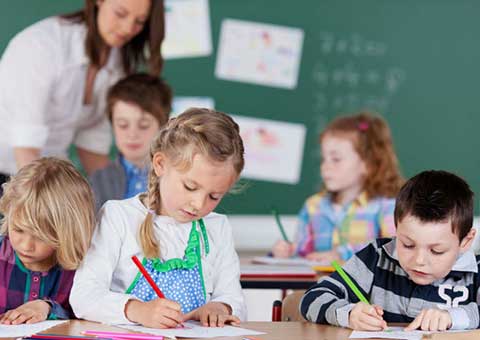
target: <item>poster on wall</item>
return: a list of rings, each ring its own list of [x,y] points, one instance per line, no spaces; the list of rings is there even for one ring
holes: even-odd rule
[[[209,4],[208,0],[165,0],[165,39],[162,45],[162,54],[165,59],[209,56],[212,52],[212,48],[211,29],[209,11]]]
[[[242,173],[242,177],[259,180],[292,184],[298,183],[300,179],[306,131],[306,127],[302,124],[263,119],[242,116],[232,115],[233,119],[240,125],[240,131],[245,147],[245,167]]]
[[[215,73],[216,77],[222,79],[290,89],[294,89],[297,84],[304,33],[302,29],[289,27],[230,19],[225,19],[222,23],[217,56]]]
[[[170,117],[176,116],[182,113],[186,110],[193,107],[203,108],[214,109],[215,105],[214,99],[210,97],[190,96],[175,96],[173,100],[172,107],[172,111]]]

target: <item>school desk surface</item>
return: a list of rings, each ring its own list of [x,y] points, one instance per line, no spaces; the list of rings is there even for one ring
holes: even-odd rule
[[[305,322],[246,322],[241,324],[241,327],[267,333],[253,337],[252,336],[218,337],[209,339],[218,340],[241,340],[248,338],[262,340],[288,340],[292,339],[311,340],[333,340],[348,339],[351,330],[343,328],[325,325],[321,325]],[[68,322],[41,332],[61,335],[82,335],[82,331],[91,330],[125,332],[129,332],[128,330],[93,322],[80,320],[71,320]],[[422,339],[441,340],[471,340],[480,338],[480,330],[457,333],[440,333],[426,336]],[[14,338],[1,338],[3,339],[14,340]]]

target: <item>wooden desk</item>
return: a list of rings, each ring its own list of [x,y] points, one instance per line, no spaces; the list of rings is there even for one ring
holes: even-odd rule
[[[324,275],[328,275],[331,273],[319,273],[319,276],[308,278],[292,278],[291,276],[259,277],[249,277],[241,275],[240,282],[243,289],[277,289],[286,290],[290,289],[297,290],[305,290],[309,288],[317,282],[319,277]],[[243,263],[244,264],[252,265],[252,259],[256,256],[261,256],[265,255],[265,252],[251,251],[252,252],[244,251],[239,253],[241,268]],[[263,265],[259,265],[260,268]]]
[[[336,327],[320,325],[304,322],[244,322],[241,326],[245,328],[266,332],[266,334],[255,336],[256,338],[264,340],[281,340],[285,339],[304,340],[319,340],[326,339],[331,340],[342,339],[347,339],[350,333],[350,330]],[[99,330],[129,332],[128,330],[87,321],[79,320],[72,320],[67,323],[55,327],[43,332],[46,333],[68,335],[81,335],[82,331],[95,329]],[[218,337],[209,339],[222,340],[242,340],[244,337]],[[12,337],[10,340],[14,340]]]
[[[338,327],[323,325],[318,325],[306,322],[244,322],[241,326],[245,328],[265,332],[266,334],[256,336],[254,337],[263,340],[298,340],[343,340],[349,337],[351,330]],[[66,335],[81,335],[82,331],[94,329],[97,330],[129,332],[128,330],[92,322],[80,320],[70,320],[69,322],[52,328],[43,333],[48,333]],[[424,339],[433,340],[471,340],[480,338],[480,329],[474,331],[455,333],[441,333],[423,337]],[[242,340],[244,337],[218,337],[209,339],[222,340]],[[1,338],[6,339],[14,340],[14,338]]]

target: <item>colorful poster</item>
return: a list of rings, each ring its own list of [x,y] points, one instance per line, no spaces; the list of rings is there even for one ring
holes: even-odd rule
[[[303,153],[306,131],[306,127],[302,124],[284,122],[240,116],[232,116],[239,125],[241,134],[245,148],[245,167],[242,173],[242,177],[273,182],[279,182],[291,184],[295,184],[299,182],[301,173]]]
[[[165,59],[207,56],[212,53],[212,43],[208,0],[165,0],[165,39],[162,45],[162,53]]]
[[[214,99],[210,97],[206,97],[184,96],[175,96],[173,100],[172,107],[172,111],[169,117],[173,117],[180,114],[186,110],[192,107],[206,108],[210,109],[214,109],[215,105]]]
[[[225,19],[222,23],[215,74],[219,78],[223,79],[291,89],[296,87],[297,83],[303,40],[303,30],[296,28],[229,19]]]

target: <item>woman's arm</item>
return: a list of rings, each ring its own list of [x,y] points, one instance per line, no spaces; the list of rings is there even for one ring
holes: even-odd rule
[[[32,147],[14,147],[14,154],[17,166],[17,169],[19,169],[40,157],[40,149]]]

